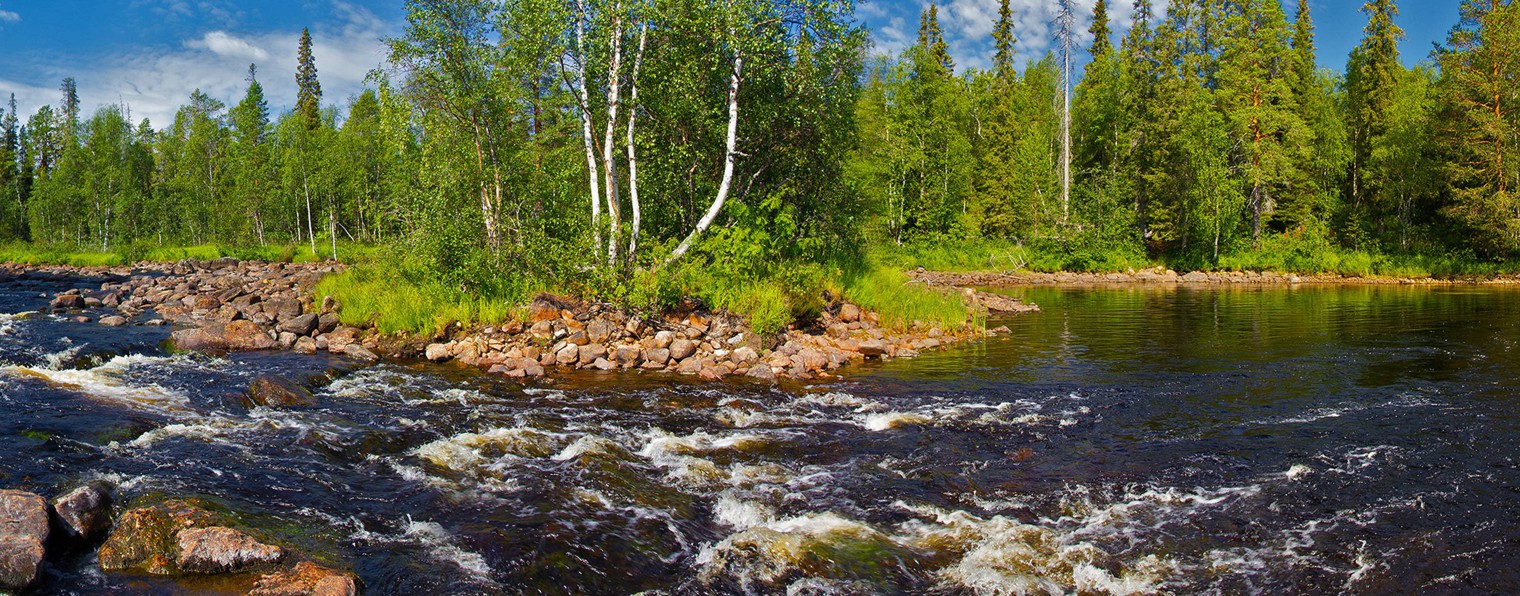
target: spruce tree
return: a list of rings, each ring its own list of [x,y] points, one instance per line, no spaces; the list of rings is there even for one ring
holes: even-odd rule
[[[994,27],[993,34],[995,51],[993,63],[996,74],[1004,80],[1012,80],[1016,74],[1014,63],[1014,46],[1016,42],[1013,31],[1012,12],[1010,7],[1009,0],[1001,0],[999,10],[999,17]]]
[[[937,5],[931,3],[921,17],[921,24],[919,32],[919,45],[925,48],[928,55],[942,67],[944,73],[948,75],[954,71],[954,63],[948,51],[948,46],[944,38],[942,29],[938,19]]]
[[[1350,179],[1353,207],[1363,219],[1376,219],[1365,204],[1376,191],[1376,180],[1366,179],[1365,172],[1374,143],[1387,129],[1386,115],[1403,69],[1399,61],[1398,43],[1403,37],[1403,31],[1393,22],[1398,13],[1394,0],[1368,0],[1361,9],[1370,17],[1364,29],[1364,39],[1352,52],[1347,68],[1346,87],[1352,156]]]
[[[1093,21],[1089,30],[1093,38],[1091,53],[1094,58],[1106,55],[1112,51],[1110,36],[1109,18],[1107,13],[1106,0],[1097,0],[1093,10]],[[1004,2],[1006,7],[1006,0]]]
[[[315,129],[320,123],[320,106],[322,92],[312,51],[312,40],[308,29],[304,29],[298,47],[298,68],[296,74],[298,90],[295,111],[303,118],[308,129]]]

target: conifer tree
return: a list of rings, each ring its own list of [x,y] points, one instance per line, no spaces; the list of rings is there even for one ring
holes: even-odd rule
[[[1520,93],[1513,82],[1520,76],[1520,4],[1489,0],[1463,0],[1460,25],[1453,29],[1445,47],[1438,52],[1443,88],[1447,96],[1442,141],[1452,158],[1446,167],[1454,202],[1447,211],[1458,221],[1474,231],[1475,246],[1485,254],[1500,255],[1520,250],[1520,149]]]
[[[1093,9],[1093,21],[1089,29],[1090,34],[1094,37],[1090,52],[1093,57],[1105,56],[1112,51],[1110,36],[1109,18],[1107,12],[1107,0],[1097,0]]]
[[[320,123],[320,106],[322,92],[312,51],[312,40],[308,29],[303,29],[298,48],[298,66],[296,74],[296,80],[298,88],[295,111],[302,116],[308,128],[316,128]]]
[[[1014,46],[1016,42],[1013,31],[1012,11],[1008,0],[1000,0],[999,17],[994,27],[993,34],[995,51],[993,61],[994,71],[1001,78],[1005,80],[1012,80],[1016,75],[1016,70],[1014,64]]]
[[[1364,219],[1371,219],[1367,203],[1376,192],[1376,181],[1365,178],[1365,172],[1374,143],[1387,129],[1386,115],[1395,93],[1395,88],[1403,69],[1399,61],[1398,43],[1403,37],[1403,30],[1393,22],[1398,13],[1394,0],[1367,0],[1362,9],[1370,18],[1364,29],[1364,38],[1353,51],[1348,63],[1345,85],[1351,148],[1350,194],[1356,214]]]

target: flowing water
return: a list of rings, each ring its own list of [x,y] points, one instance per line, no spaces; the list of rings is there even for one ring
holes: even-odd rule
[[[584,374],[537,388],[448,366],[395,362],[358,370],[337,359],[289,354],[164,355],[165,327],[105,328],[32,312],[80,280],[29,278],[0,281],[0,334],[0,486],[52,493],[93,478],[116,482],[120,499],[197,495],[237,513],[254,530],[324,561],[352,568],[372,594],[1053,593],[1510,593],[1520,589],[1520,398],[1520,292],[1501,288],[1455,287],[1004,289],[1045,309],[1007,321],[1012,336],[905,360],[862,366],[845,381],[809,386],[698,383],[661,375]],[[148,577],[101,575],[90,552],[73,552],[52,561],[43,594],[189,593],[208,588]],[[269,371],[319,384],[318,407],[280,410],[244,407],[239,395],[254,376]]]

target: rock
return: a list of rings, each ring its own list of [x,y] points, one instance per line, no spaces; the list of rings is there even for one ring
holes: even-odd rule
[[[56,297],[51,303],[52,309],[84,309],[86,305],[84,297],[77,294],[64,294]]]
[[[308,313],[284,319],[276,327],[278,331],[292,333],[298,336],[307,336],[312,334],[318,327],[318,323],[319,315]]]
[[[753,362],[759,359],[758,353],[747,345],[734,350],[730,357],[731,361],[741,365],[745,365]]]
[[[348,344],[344,348],[342,353],[347,357],[367,363],[378,362],[381,358],[370,350],[359,344]]]
[[[117,315],[103,317],[98,321],[102,325],[110,327],[119,327],[127,325],[128,321],[125,317]]]
[[[579,358],[579,346],[572,344],[568,344],[555,353],[555,359],[558,364],[563,365],[569,365],[578,362]]]
[[[651,363],[663,366],[670,360],[670,351],[665,348],[653,348],[644,350],[643,357],[646,363]]]
[[[848,323],[859,321],[861,318],[861,312],[858,306],[849,303],[845,303],[841,307],[837,317],[841,322]]]
[[[303,312],[302,304],[297,300],[286,298],[277,298],[264,301],[261,303],[265,313],[282,318],[299,316]]]
[[[889,347],[884,341],[876,339],[871,339],[860,342],[857,351],[863,355],[870,357],[879,357],[887,354]]]
[[[202,294],[197,295],[186,299],[186,305],[190,307],[194,310],[212,310],[221,307],[221,301],[212,295]]]
[[[285,378],[268,375],[262,375],[251,381],[247,394],[250,400],[257,405],[269,407],[309,406],[315,404],[316,400],[312,393],[305,388]]]
[[[1186,282],[1196,283],[1209,281],[1208,275],[1199,271],[1192,271],[1182,276],[1182,280]]]
[[[615,326],[602,319],[597,319],[588,324],[586,328],[586,334],[591,343],[599,344],[607,342],[611,338],[612,334],[615,330]]]
[[[620,365],[629,367],[636,366],[642,362],[642,350],[636,346],[630,345],[621,345],[616,347],[613,359]]]
[[[291,569],[264,575],[247,596],[355,596],[358,592],[357,581],[352,574],[303,561]]]
[[[753,378],[764,381],[776,381],[776,375],[769,365],[765,363],[761,363],[751,367],[746,374],[747,377]]]
[[[604,358],[598,358],[590,365],[594,368],[604,371],[609,371],[617,369],[618,365]]]
[[[175,539],[180,530],[214,526],[219,522],[219,517],[189,501],[174,499],[156,505],[130,510],[118,518],[113,530],[99,552],[99,562],[102,570],[108,572],[139,570],[152,574],[166,575],[176,573],[177,543]]]
[[[265,329],[249,321],[234,321],[227,324],[214,324],[196,328],[179,330],[172,334],[171,339],[178,349],[198,351],[209,350],[267,350],[276,346],[276,342]]]
[[[48,503],[41,497],[31,493],[0,489],[0,590],[9,591],[23,590],[37,581],[40,577],[45,554],[45,545],[50,534]]]
[[[294,342],[292,349],[295,353],[309,355],[314,354],[318,351],[318,347],[316,341],[309,337],[300,337]]]
[[[244,533],[227,527],[207,527],[180,530],[176,536],[178,552],[176,563],[183,572],[208,574],[238,572],[278,562],[285,554],[280,547],[264,544]]]
[[[60,526],[71,539],[85,541],[92,540],[101,536],[111,525],[110,512],[112,501],[107,485],[96,482],[76,489],[55,501],[54,508]]]
[[[674,360],[680,361],[686,359],[696,352],[697,347],[696,343],[686,339],[676,339],[670,344],[669,351],[669,357]]]
[[[339,326],[340,322],[338,315],[332,312],[325,312],[318,317],[317,333],[330,333]]]
[[[445,344],[437,343],[427,345],[424,352],[426,359],[435,362],[442,362],[448,360],[451,356],[449,346]]]
[[[584,345],[579,347],[578,356],[578,364],[582,366],[588,366],[593,364],[598,360],[604,358],[608,353],[606,346],[597,343]]]
[[[667,330],[663,330],[656,333],[653,337],[651,347],[656,348],[669,348],[677,336],[672,332]]]
[[[591,342],[588,335],[582,330],[576,330],[569,334],[565,341],[572,345],[581,346],[587,345]]]

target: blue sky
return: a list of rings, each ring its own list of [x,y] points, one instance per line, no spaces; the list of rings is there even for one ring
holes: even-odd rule
[[[121,101],[131,108],[134,118],[149,117],[157,127],[163,128],[196,87],[230,104],[242,96],[247,65],[255,62],[273,107],[284,110],[293,103],[296,41],[303,25],[312,29],[319,72],[328,103],[343,103],[360,89],[365,74],[384,60],[383,39],[400,33],[404,18],[403,0],[0,0],[0,95],[16,94],[23,115],[57,99],[59,82],[65,76],[76,77],[86,110]],[[962,68],[986,66],[990,57],[990,33],[999,0],[941,0],[941,18],[956,61]],[[1362,0],[1311,0],[1322,67],[1342,70],[1347,53],[1358,41],[1366,18],[1358,11]],[[1442,40],[1456,18],[1458,0],[1404,0],[1399,23],[1408,32],[1402,53],[1410,65],[1426,57],[1433,41]],[[860,5],[857,15],[870,30],[879,52],[896,52],[914,39],[924,2],[916,0],[873,0]],[[1018,18],[1019,49],[1024,58],[1041,55],[1049,45],[1049,24],[1056,0],[1011,0]],[[1113,0],[1111,9],[1116,37],[1121,34],[1129,13],[1130,0]],[[1082,12],[1084,34],[1093,0],[1074,0]]]

